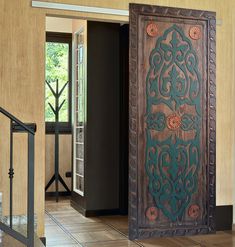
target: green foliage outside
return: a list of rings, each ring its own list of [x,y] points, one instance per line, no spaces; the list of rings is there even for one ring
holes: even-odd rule
[[[57,78],[59,81],[59,91],[63,86],[69,79],[68,60],[69,62],[69,48],[68,44],[61,43],[47,42],[46,45],[46,80],[49,81],[53,89],[55,90],[56,82]],[[45,122],[54,122],[55,120],[54,114],[51,109],[48,103],[49,101],[54,107],[55,103],[55,99],[53,95],[47,85],[45,83]],[[68,86],[67,86],[60,98],[60,104],[65,98],[65,102],[63,106],[60,111],[59,120],[61,122],[68,122]]]

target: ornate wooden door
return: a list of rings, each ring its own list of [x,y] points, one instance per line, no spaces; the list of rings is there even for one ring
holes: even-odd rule
[[[130,73],[129,118],[129,219],[129,237],[132,239],[156,236],[174,236],[207,233],[215,231],[215,142],[216,137],[215,100],[215,30],[216,26],[215,13],[209,12],[183,9],[130,4]]]

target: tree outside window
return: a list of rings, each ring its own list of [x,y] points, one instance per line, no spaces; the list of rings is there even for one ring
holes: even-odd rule
[[[45,67],[46,69],[45,73],[46,81],[48,81],[54,90],[56,89],[56,79],[59,83],[59,90],[63,87],[66,82],[71,80],[71,39],[72,38],[68,39],[69,34],[47,33],[46,52],[46,63]],[[59,105],[64,99],[65,101],[60,111],[59,118],[60,126],[60,130],[63,132],[64,127],[71,128],[71,84],[70,82],[61,95]],[[55,119],[55,116],[48,103],[50,103],[54,108],[55,104],[55,100],[54,96],[48,86],[45,83],[45,116],[46,126],[47,132],[53,132]]]

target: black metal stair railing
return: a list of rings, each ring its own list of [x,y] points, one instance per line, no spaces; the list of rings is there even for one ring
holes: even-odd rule
[[[25,124],[8,112],[1,107],[0,108],[0,112],[8,118],[10,119],[10,155],[9,178],[10,182],[9,209],[9,221],[10,221],[9,225],[2,222],[0,222],[0,229],[11,236],[19,241],[29,247],[34,247],[34,144],[35,140],[36,124]],[[28,167],[27,182],[28,180],[27,189],[27,231],[26,236],[23,234],[13,229],[13,184],[14,176],[13,153],[13,134],[18,132],[22,133],[27,133],[28,137]]]

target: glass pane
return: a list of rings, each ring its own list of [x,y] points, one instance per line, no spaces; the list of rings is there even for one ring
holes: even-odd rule
[[[77,189],[83,192],[84,190],[84,178],[77,175],[76,176],[76,189]]]
[[[78,56],[79,60],[78,58],[78,63],[83,63],[83,58],[84,58],[83,54],[84,50],[83,52],[83,47],[82,46],[78,48]]]
[[[83,64],[79,64],[78,69],[78,79],[83,79],[84,77],[84,65]]]
[[[77,84],[78,86],[78,90],[77,94],[80,95],[84,94],[83,93],[83,80],[79,80]]]
[[[84,104],[83,100],[83,96],[82,95],[78,95],[78,109],[79,113],[83,112],[83,106],[84,108],[83,104]],[[81,118],[79,119],[83,120]],[[79,116],[81,117],[81,115]]]
[[[82,176],[84,175],[84,161],[78,160],[77,158],[76,163],[76,173]]]
[[[82,128],[77,128],[76,135],[76,142],[84,143],[82,142],[84,142],[84,129]]]
[[[62,88],[69,79],[69,44],[52,42],[46,42],[46,79],[50,84],[53,89],[56,90],[56,80],[58,80],[58,90],[61,90]],[[50,122],[55,122],[55,117],[48,103],[55,107],[55,99],[49,87],[46,84],[45,91],[45,121]],[[65,100],[65,101],[60,111],[59,117],[59,121],[64,122],[68,122],[69,118],[68,114],[69,106],[69,101],[68,84],[60,97],[59,105]]]
[[[83,144],[76,144],[76,150],[77,148],[76,153],[77,151],[77,156],[79,159],[83,159],[84,157],[84,148]]]

